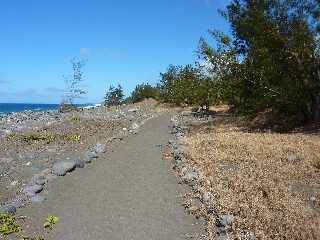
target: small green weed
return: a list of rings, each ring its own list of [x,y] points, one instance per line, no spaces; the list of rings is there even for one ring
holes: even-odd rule
[[[52,134],[48,134],[32,133],[13,133],[8,136],[8,139],[16,141],[21,141],[29,143],[43,141],[49,142],[47,143],[53,142],[56,140],[56,136]]]
[[[72,141],[79,142],[81,140],[81,136],[79,135],[66,135],[63,137],[65,141]]]
[[[81,118],[77,116],[75,116],[71,118],[71,121],[74,122],[80,122],[81,120]]]
[[[52,229],[55,224],[59,222],[59,217],[53,215],[49,215],[45,220],[43,227],[46,228],[48,228]]]
[[[16,223],[16,221],[15,217],[9,214],[5,214],[1,213],[0,216],[0,237],[3,236],[3,239],[8,239],[7,236],[13,233],[18,233],[17,237],[22,240],[45,240],[44,236],[40,235],[32,236],[34,237],[24,235],[23,230],[20,225]],[[55,224],[58,223],[59,219],[58,217],[53,215],[49,215],[45,220],[43,227],[46,228],[52,229]]]
[[[4,235],[8,235],[12,233],[16,233],[20,231],[20,225],[17,224],[14,217],[12,215],[8,214],[0,214],[0,234]]]
[[[49,144],[50,143],[55,142],[60,140],[67,141],[79,142],[81,138],[81,136],[76,134],[72,135],[64,135],[48,133],[13,133],[8,136],[9,141],[10,140],[15,141],[25,142],[29,144],[40,142],[45,142]]]

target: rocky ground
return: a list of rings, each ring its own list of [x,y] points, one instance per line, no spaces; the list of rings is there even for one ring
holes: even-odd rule
[[[31,240],[58,239],[70,240],[75,239],[135,239],[140,240],[161,239],[205,239],[201,230],[203,221],[196,219],[192,216],[185,214],[185,210],[181,205],[181,196],[184,192],[185,186],[177,184],[177,180],[171,168],[171,162],[163,157],[163,153],[170,156],[170,149],[166,146],[170,137],[170,122],[171,112],[150,106],[146,109],[134,110],[135,105],[128,108],[121,108],[111,113],[121,112],[121,126],[109,127],[115,135],[109,134],[110,130],[98,128],[93,135],[90,142],[87,132],[76,132],[76,137],[65,138],[52,138],[49,142],[41,143],[45,146],[53,141],[59,146],[60,142],[65,142],[60,151],[64,150],[65,157],[54,161],[46,168],[26,178],[25,185],[21,185],[21,196],[25,197],[27,206],[18,210],[14,220],[2,218],[0,213],[0,223],[3,221],[16,230],[17,225],[22,228],[18,233],[5,236],[5,239],[27,239]],[[11,201],[7,206],[6,210],[13,211],[16,203]],[[67,151],[65,145],[69,145],[70,139],[76,140]],[[65,130],[57,133],[64,136],[70,133]],[[96,109],[91,113],[95,114],[103,109]],[[77,153],[78,158],[72,158],[72,153]],[[57,130],[64,126],[64,121],[62,121]],[[3,231],[4,224],[0,224],[0,231]],[[82,134],[79,142],[77,136]],[[86,161],[94,161],[88,165]],[[51,228],[57,220],[58,224]],[[88,139],[84,142],[83,135]],[[76,169],[85,166],[82,170]],[[49,227],[44,229],[44,224]],[[135,123],[140,126],[138,129]]]
[[[214,116],[206,119],[195,117],[189,112],[183,112],[175,116],[172,120],[174,124],[173,133],[175,137],[170,143],[173,150],[174,168],[181,182],[190,186],[190,191],[185,196],[185,208],[196,217],[205,219],[207,223],[207,239],[319,239],[320,208],[319,187],[320,138],[317,132],[310,134],[305,132],[282,134],[267,132],[252,131],[243,125],[239,119],[227,113],[224,108],[216,109]]]
[[[58,213],[62,222],[50,237],[54,239],[73,239],[76,234],[80,240],[85,234],[90,239],[101,239],[108,235],[112,239],[159,239],[160,234],[167,237],[160,239],[249,239],[319,239],[320,207],[320,159],[320,140],[318,132],[307,133],[303,132],[284,134],[254,131],[242,125],[240,119],[227,113],[226,108],[215,108],[215,113],[209,116],[170,108],[170,114],[163,114],[169,109],[161,108],[155,103],[146,102],[139,104],[110,109],[104,107],[63,114],[57,112],[35,113],[28,112],[11,114],[0,119],[0,190],[0,212],[13,213],[18,212],[16,220],[25,225],[31,235],[41,232],[43,220],[49,212]],[[180,191],[167,168],[171,164],[182,186],[188,186],[182,202],[186,212],[200,220],[186,219],[175,198]],[[169,115],[171,118],[171,139],[165,147],[168,136]],[[85,165],[98,160],[100,164]],[[71,172],[85,167],[84,171]]]
[[[112,109],[104,107],[67,113],[60,113],[56,111],[42,112],[28,112],[14,113],[4,116],[0,120],[0,208],[1,212],[7,212],[14,213],[20,208],[33,203],[37,203],[45,201],[45,192],[50,190],[50,186],[58,176],[63,176],[77,168],[82,168],[87,164],[97,159],[100,153],[104,152],[110,143],[120,141],[127,136],[136,133],[147,120],[160,114],[156,111],[156,103],[143,103],[136,105],[124,106]]]

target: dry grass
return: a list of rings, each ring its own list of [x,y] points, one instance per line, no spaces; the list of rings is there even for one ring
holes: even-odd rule
[[[249,232],[253,232],[258,239],[320,239],[320,136],[303,134],[252,133],[246,132],[236,125],[234,119],[226,116],[220,116],[213,123],[194,129],[186,140],[190,150],[190,164],[201,170],[205,177],[200,192],[211,191],[215,196],[215,208],[217,214],[232,213],[238,218],[232,226],[239,238]]]

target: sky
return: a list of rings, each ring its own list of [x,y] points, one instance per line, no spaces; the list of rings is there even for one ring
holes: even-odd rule
[[[223,9],[228,1],[224,0],[163,0],[159,1],[141,0],[56,0],[52,1],[36,0],[1,0],[0,14],[0,102],[10,103],[60,103],[65,85],[63,75],[71,74],[72,70],[70,62],[71,58],[82,58],[87,59],[87,63],[83,70],[85,76],[83,86],[87,91],[87,95],[79,101],[83,103],[90,103],[101,102],[109,85],[122,84],[125,94],[129,94],[137,84],[146,83],[154,84],[159,80],[160,72],[164,72],[169,64],[181,65],[191,63],[197,59],[195,53],[200,37],[208,37],[207,29],[227,30],[227,22],[218,14],[217,9]]]

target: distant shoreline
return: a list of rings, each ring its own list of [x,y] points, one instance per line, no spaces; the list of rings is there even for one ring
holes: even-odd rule
[[[0,115],[7,115],[11,113],[25,112],[28,111],[37,112],[54,111],[59,109],[60,104],[47,104],[27,103],[0,103]],[[93,106],[96,104],[77,104],[77,106],[82,107]]]

